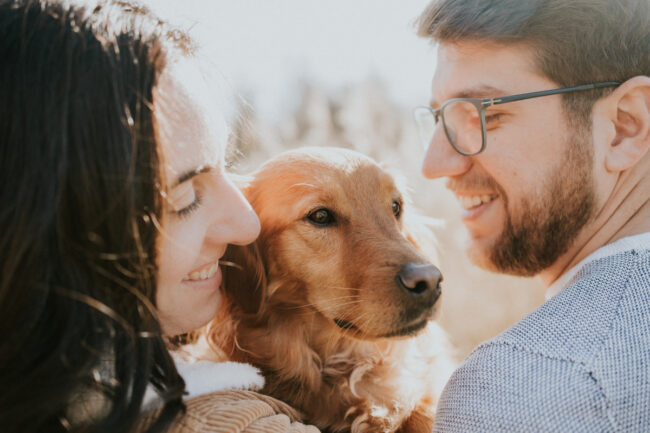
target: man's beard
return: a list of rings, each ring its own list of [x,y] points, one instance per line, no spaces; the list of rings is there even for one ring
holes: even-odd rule
[[[580,231],[592,216],[595,206],[595,197],[593,181],[593,147],[588,138],[592,135],[583,128],[576,128],[574,133],[567,141],[567,152],[562,158],[563,163],[550,174],[542,190],[543,197],[533,197],[520,203],[520,210],[514,218],[508,211],[504,230],[491,249],[489,256],[491,270],[519,276],[533,276],[548,268],[564,253],[568,250]],[[508,205],[507,198],[501,189],[507,211]]]

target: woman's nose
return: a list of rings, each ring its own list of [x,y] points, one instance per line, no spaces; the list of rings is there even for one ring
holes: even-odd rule
[[[427,149],[424,158],[421,171],[424,177],[432,179],[436,178],[457,176],[466,172],[471,166],[471,158],[460,154],[452,147],[441,125],[435,131]]]
[[[260,222],[257,215],[240,190],[233,184],[231,180],[226,178],[221,189],[220,200],[223,209],[219,218],[215,218],[211,232],[216,242],[241,245],[246,245],[251,243],[258,237],[260,230]]]

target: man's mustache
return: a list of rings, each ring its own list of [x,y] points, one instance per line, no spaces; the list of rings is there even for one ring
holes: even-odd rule
[[[502,193],[502,189],[492,177],[484,175],[468,173],[460,178],[449,178],[446,183],[446,188],[452,191],[479,190],[479,191],[486,190],[496,191],[497,192]]]

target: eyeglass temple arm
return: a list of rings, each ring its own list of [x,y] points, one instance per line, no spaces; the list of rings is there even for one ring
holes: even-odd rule
[[[589,90],[608,87],[613,87],[622,84],[618,82],[598,82],[600,83],[595,83],[557,89],[527,93],[502,97],[492,98],[484,103],[484,106],[487,106],[528,99],[544,96],[579,91]]]

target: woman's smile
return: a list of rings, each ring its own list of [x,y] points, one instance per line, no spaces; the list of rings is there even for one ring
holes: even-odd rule
[[[213,264],[205,267],[202,270],[193,272],[189,275],[183,278],[182,283],[194,289],[209,290],[218,290],[221,284],[222,278],[221,270],[219,266],[219,261]]]
[[[202,267],[198,270],[191,272],[183,278],[183,281],[190,281],[205,280],[213,277],[219,269],[219,263],[218,259],[215,263]]]

